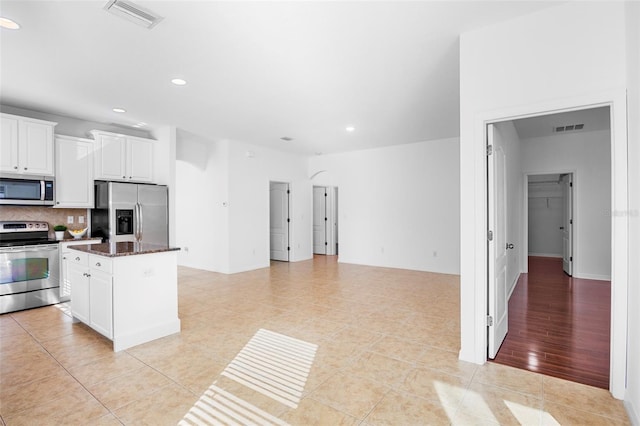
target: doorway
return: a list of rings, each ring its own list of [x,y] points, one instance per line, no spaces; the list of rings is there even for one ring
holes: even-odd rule
[[[549,174],[527,174],[527,226],[528,256],[561,258],[564,272],[569,276],[573,276],[573,210],[574,172],[568,172]]]
[[[289,261],[290,246],[289,243],[289,225],[290,221],[289,212],[289,198],[290,192],[288,183],[278,182],[270,182],[270,259],[278,261]]]
[[[338,217],[337,213],[338,205],[338,187],[313,186],[313,253],[324,255],[338,255]]]
[[[513,305],[509,299],[504,303],[505,285],[502,279],[503,263],[508,265],[519,261],[516,251],[520,253],[519,268],[509,296],[522,285],[531,287],[532,283],[527,281],[527,274],[532,254],[540,258],[554,258],[562,276],[563,270],[569,288],[568,299],[576,295],[570,292],[591,285],[580,281],[600,280],[605,283],[608,294],[603,300],[611,300],[611,249],[613,238],[611,217],[596,211],[594,206],[612,206],[612,139],[609,106],[505,121],[487,125],[488,148],[487,153],[488,285],[487,296],[488,327],[487,352],[489,358],[496,358],[509,327],[504,328],[504,317],[510,325],[509,308]],[[509,170],[515,168],[520,171],[522,183],[520,192],[511,190],[499,180],[508,180]],[[501,125],[502,137],[515,135],[517,150],[503,140],[494,141],[494,125]],[[575,205],[575,170],[580,174],[583,189],[578,194],[581,204]],[[499,158],[490,156],[505,149],[501,146],[505,144],[507,153],[515,153],[515,157],[507,155],[501,168]],[[521,217],[513,208],[513,197],[524,204]],[[508,223],[521,220],[522,236],[518,235]],[[581,228],[576,230],[575,223],[580,205],[582,205]],[[553,304],[551,291],[541,299],[549,304]],[[531,133],[535,127],[544,128],[542,136]],[[529,304],[520,304],[518,309],[532,310]],[[605,362],[608,371],[609,348],[607,346]],[[520,237],[521,245],[516,244],[511,260],[509,254]],[[611,326],[607,323],[607,339],[612,334]],[[563,320],[572,321],[572,315],[565,315]],[[586,117],[586,123],[581,122],[581,117]],[[588,124],[590,118],[594,120],[594,124]],[[572,330],[572,324],[568,323],[567,328]],[[578,356],[573,352],[567,356]],[[507,280],[507,289],[511,281]]]

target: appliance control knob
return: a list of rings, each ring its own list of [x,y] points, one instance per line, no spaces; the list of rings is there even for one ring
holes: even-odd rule
[[[24,170],[28,170],[28,168],[26,167],[24,167]]]

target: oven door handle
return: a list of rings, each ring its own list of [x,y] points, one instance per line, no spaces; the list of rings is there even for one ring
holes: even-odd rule
[[[58,246],[56,243],[55,245],[51,245],[29,246],[20,246],[6,247],[0,248],[0,253],[13,253],[30,252],[47,251],[51,251],[58,250]]]

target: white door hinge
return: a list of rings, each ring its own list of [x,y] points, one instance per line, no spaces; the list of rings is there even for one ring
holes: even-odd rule
[[[486,320],[487,322],[487,326],[491,327],[492,325],[493,327],[493,317],[489,315],[488,315]]]

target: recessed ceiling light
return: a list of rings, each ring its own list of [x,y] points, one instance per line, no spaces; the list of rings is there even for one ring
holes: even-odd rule
[[[344,129],[348,132],[353,132],[355,131],[355,127],[351,126],[348,126]]]
[[[20,25],[14,21],[8,18],[2,17],[0,17],[0,27],[7,29],[14,30],[20,29]]]
[[[171,80],[172,83],[179,86],[182,86],[187,84],[186,80],[179,78],[175,78]]]
[[[117,113],[125,113],[126,111],[126,110],[122,108],[116,108],[118,107],[112,109],[112,110]]]

